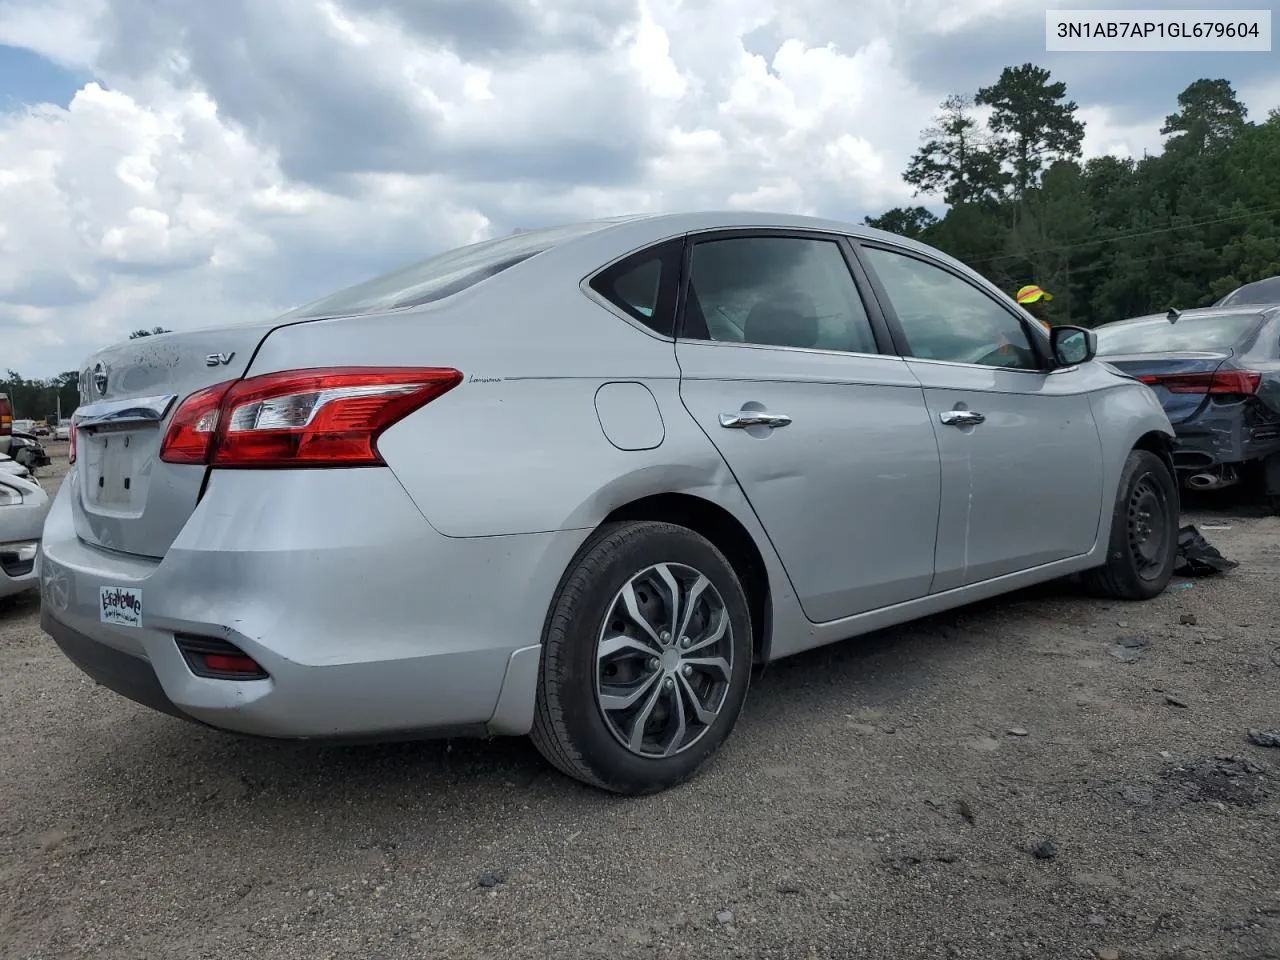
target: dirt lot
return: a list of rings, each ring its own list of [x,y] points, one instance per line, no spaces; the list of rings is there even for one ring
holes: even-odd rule
[[[1280,519],[1220,494],[1221,506],[1191,516],[1240,569],[1174,589],[1149,605],[1098,604],[1063,583],[782,662],[757,675],[739,728],[709,772],[676,792],[640,801],[602,796],[551,773],[525,741],[461,742],[336,749],[241,741],[151,713],[91,684],[40,634],[35,598],[0,607],[0,956],[27,959],[83,956],[169,958],[791,957],[802,958],[1280,958],[1280,751],[1250,745],[1247,729],[1280,727]]]

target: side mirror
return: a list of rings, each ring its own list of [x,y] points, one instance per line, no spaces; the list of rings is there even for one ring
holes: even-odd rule
[[[1050,332],[1052,350],[1056,363],[1062,367],[1073,366],[1090,361],[1097,355],[1097,334],[1092,330],[1084,327],[1063,325],[1052,328]]]

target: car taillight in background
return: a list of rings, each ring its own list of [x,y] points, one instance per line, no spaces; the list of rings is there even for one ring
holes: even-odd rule
[[[1211,373],[1156,375],[1144,375],[1138,378],[1145,384],[1161,386],[1173,393],[1185,394],[1236,395],[1251,395],[1257,392],[1261,379],[1261,374],[1247,371],[1228,370]]]
[[[0,436],[11,436],[13,427],[13,412],[10,400],[5,396],[0,396]]]
[[[210,386],[186,398],[175,412],[161,449],[160,459],[168,463],[207,464],[223,468],[263,468],[385,465],[376,448],[376,438],[391,425],[460,384],[463,373],[451,368],[371,368],[347,367],[284,371]]]

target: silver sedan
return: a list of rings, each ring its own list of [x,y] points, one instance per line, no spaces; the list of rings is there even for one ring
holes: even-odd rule
[[[456,249],[261,323],[130,340],[87,358],[72,435],[72,467],[45,524],[43,625],[73,662],[117,692],[175,716],[247,735],[324,739],[529,734],[550,763],[579,780],[622,794],[658,791],[694,775],[726,740],[742,709],[753,665],[1051,579],[1080,573],[1095,590],[1126,601],[1153,598],[1165,588],[1174,565],[1179,503],[1169,455],[1174,431],[1151,389],[1094,359],[1094,334],[1078,327],[1046,330],[978,274],[930,247],[851,224],[792,216],[721,213],[619,218],[526,232]]]

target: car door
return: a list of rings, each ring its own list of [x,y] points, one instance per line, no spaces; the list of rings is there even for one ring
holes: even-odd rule
[[[859,242],[856,246],[907,365],[922,385],[941,456],[942,492],[933,593],[1088,553],[1094,544],[1102,507],[1102,448],[1082,372],[1077,368],[1050,369],[1047,339],[1023,317],[957,269],[923,253],[886,244]]]
[[[776,549],[808,618],[822,623],[927,595],[932,578],[940,484],[937,446],[921,388],[903,360],[888,354],[892,343],[877,307],[869,311],[854,279],[848,242],[841,237],[768,231],[725,231],[690,237],[687,246],[676,349],[682,401],[730,467]]]

